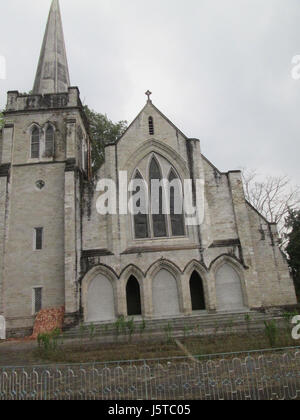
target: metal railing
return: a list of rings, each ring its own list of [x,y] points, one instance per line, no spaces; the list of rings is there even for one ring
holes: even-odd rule
[[[275,399],[288,400],[300,398],[300,348],[285,348],[243,353],[232,353],[201,356],[115,362],[104,363],[42,366],[0,367],[0,400],[192,400],[196,399],[225,400],[270,400]]]

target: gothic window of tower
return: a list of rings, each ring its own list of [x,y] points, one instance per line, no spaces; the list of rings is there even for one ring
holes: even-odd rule
[[[52,125],[48,124],[45,133],[45,157],[53,157],[54,153],[54,129]]]
[[[40,128],[35,125],[34,125],[31,131],[31,158],[36,159],[38,159],[40,156]]]

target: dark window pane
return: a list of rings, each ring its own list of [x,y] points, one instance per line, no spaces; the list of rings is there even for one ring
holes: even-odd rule
[[[159,208],[159,214],[154,214],[152,215],[153,227],[153,231],[154,237],[166,237],[167,235],[166,220],[165,216],[162,211],[162,201],[163,197],[162,196],[163,192],[161,187],[160,187],[159,191],[159,195],[158,198],[159,202],[157,207]],[[151,180],[159,180],[159,182],[162,178],[160,169],[156,159],[153,158],[150,165],[150,172],[149,176],[150,182],[150,186],[152,189],[151,184]],[[152,204],[154,204],[156,200],[154,200]]]
[[[165,219],[165,217],[166,216],[158,214],[160,215],[153,215],[153,227],[154,237],[166,237],[167,235]]]
[[[170,214],[172,233],[173,236],[184,236],[185,232],[184,226],[184,222],[183,209],[182,210],[182,214],[175,214],[175,190],[173,186],[170,190]],[[169,177],[169,180],[170,184],[173,180],[178,179],[178,178],[174,171],[172,170]]]
[[[148,230],[147,215],[146,215],[139,214],[134,216],[135,230],[135,236],[137,239],[148,238]]]
[[[35,288],[34,291],[34,307],[35,313],[38,313],[42,308],[42,288]]]
[[[31,158],[39,158],[40,146],[40,135],[39,130],[36,126],[32,131],[31,138]]]
[[[43,235],[43,228],[35,228],[36,240],[36,250],[40,250],[42,249]]]
[[[135,238],[140,239],[147,238],[149,237],[148,224],[148,219],[147,214],[143,214],[139,213],[140,214],[134,215],[134,220]],[[135,178],[136,179],[143,179],[140,173],[138,172],[137,171]],[[139,186],[136,191],[136,193],[140,191],[140,190]],[[139,201],[137,204],[139,205]]]
[[[159,166],[155,158],[153,158],[150,165],[150,180],[155,179],[161,180],[161,174]]]
[[[171,217],[172,235],[175,236],[184,236],[185,234],[183,220],[183,216],[181,215],[172,215],[169,217]]]
[[[47,157],[49,157],[53,156],[54,146],[54,131],[52,127],[50,126],[49,126],[46,131],[46,136],[45,149],[45,153]]]
[[[149,117],[149,133],[150,135],[154,135],[154,125],[153,118],[151,117]]]

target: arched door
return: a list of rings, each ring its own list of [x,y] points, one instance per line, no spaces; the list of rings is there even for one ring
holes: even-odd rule
[[[242,287],[240,277],[235,269],[234,269],[228,264],[224,264],[217,270],[216,277],[216,288],[217,306],[217,310],[222,311],[236,311],[245,309]]]
[[[162,268],[153,279],[152,287],[153,309],[153,315],[157,317],[162,316],[172,316],[180,314],[179,298],[177,284],[176,280],[172,274],[168,271]]]
[[[141,308],[141,304],[140,289],[139,284],[137,280],[134,276],[131,276],[128,281],[126,287],[127,310],[127,312],[128,316],[139,315],[143,314],[142,313]]]
[[[113,286],[110,280],[103,275],[99,274],[92,280],[89,286],[87,294],[87,321],[91,322],[104,321],[115,320],[115,314],[114,295]]]
[[[204,292],[202,279],[196,271],[194,271],[191,276],[190,281],[190,291],[191,295],[192,309],[193,311],[200,310],[204,310],[206,309]]]

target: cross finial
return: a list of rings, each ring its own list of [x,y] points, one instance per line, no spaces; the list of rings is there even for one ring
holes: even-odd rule
[[[149,90],[146,90],[148,91],[144,94],[148,97],[148,101],[151,101],[150,97],[152,94],[153,93]]]

